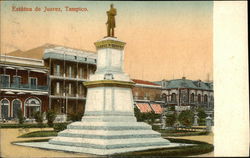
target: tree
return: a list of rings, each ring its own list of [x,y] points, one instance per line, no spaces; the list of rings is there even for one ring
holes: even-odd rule
[[[18,109],[17,116],[18,116],[18,120],[19,124],[23,124],[24,122],[24,118],[23,113],[21,109]]]
[[[173,113],[169,114],[166,115],[166,126],[169,127],[173,127],[177,120],[177,115],[174,111]]]
[[[187,127],[191,127],[193,123],[194,117],[194,113],[190,110],[184,110],[186,111],[182,111],[179,115],[178,119],[181,124]]]
[[[38,124],[42,124],[43,122],[43,116],[41,112],[39,111],[38,111],[34,113],[34,116],[35,120]]]
[[[83,115],[82,113],[78,112],[79,113],[74,113],[68,114],[68,118],[66,119],[73,121],[73,122],[77,121],[81,121],[81,119]]]
[[[136,107],[134,109],[135,118],[136,117],[138,122],[140,122],[144,121],[144,118],[143,113],[141,113],[139,109]]]
[[[162,116],[158,114],[156,114],[153,112],[141,113],[139,109],[136,107],[134,109],[135,118],[136,117],[138,122],[147,122],[151,124],[152,124],[156,121],[155,120],[160,118]]]
[[[48,110],[46,114],[47,123],[49,127],[53,127],[53,123],[56,117],[56,113],[52,110]]]
[[[147,114],[146,112],[146,117],[149,123],[152,124],[155,122],[156,116],[154,112],[148,112]]]
[[[198,121],[199,125],[205,125],[205,120],[206,122],[205,118],[206,120],[206,114],[203,108],[200,108],[197,110],[199,119]]]

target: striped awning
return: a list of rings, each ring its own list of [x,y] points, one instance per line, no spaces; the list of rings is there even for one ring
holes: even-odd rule
[[[149,105],[148,103],[136,103],[136,105],[140,111],[141,112],[143,113],[152,112],[152,110]]]
[[[151,104],[152,109],[153,109],[156,114],[162,114],[163,113],[163,109],[160,104]]]

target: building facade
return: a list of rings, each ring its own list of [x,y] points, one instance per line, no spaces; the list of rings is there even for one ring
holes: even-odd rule
[[[87,92],[86,88],[82,83],[89,80],[89,76],[95,72],[96,68],[96,54],[92,52],[86,51],[77,50],[58,46],[57,47],[49,48],[45,49],[43,58],[45,65],[49,70],[49,77],[50,81],[49,86],[49,108],[55,111],[59,115],[57,116],[66,117],[66,114],[84,113]]]
[[[144,80],[132,79],[133,82],[135,82],[135,86],[133,87],[132,92],[134,97],[135,107],[137,107],[142,113],[153,112],[157,114],[159,114],[163,113],[164,109],[163,108],[164,102],[161,98],[162,88],[161,86],[152,82],[146,81]]]
[[[33,59],[20,57],[9,56],[5,56],[1,55],[0,58],[0,118],[1,120],[6,119],[4,120],[11,119],[16,119],[18,114],[19,109],[20,111],[21,109],[25,118],[32,118],[35,111],[46,111],[48,108],[48,96],[49,92],[48,85],[49,84],[48,73],[49,72],[48,68],[44,66],[44,61],[42,60]]]
[[[39,110],[44,112],[50,109],[54,110],[57,114],[57,121],[66,121],[67,114],[71,114],[84,113],[87,92],[83,82],[88,81],[90,75],[94,73],[96,69],[96,60],[97,56],[94,52],[83,50],[74,49],[57,45],[45,44],[45,45],[23,52],[19,50],[9,53],[8,56],[1,56],[1,65],[0,69],[1,79],[1,105],[8,105],[6,106],[1,106],[3,113],[3,117],[8,119],[12,118],[13,113],[11,112],[13,102],[19,105],[23,111],[26,118],[32,118],[31,114],[35,111],[26,107],[27,103],[32,101],[25,100],[28,98],[36,99],[36,104],[40,103]],[[17,88],[13,85],[17,81],[20,82],[19,91],[13,90]],[[35,107],[34,102],[31,107]],[[16,80],[15,76],[19,76]],[[33,91],[31,93],[27,91]]]
[[[31,118],[34,111],[46,111],[50,109],[54,110],[57,114],[59,120],[65,121],[68,114],[84,113],[85,107],[87,90],[83,83],[89,80],[90,75],[96,71],[97,58],[97,54],[94,52],[83,50],[74,49],[62,46],[46,44],[46,45],[23,52],[19,50],[8,54],[10,56],[1,56],[0,65],[0,101],[1,105],[0,112],[0,118],[16,118],[18,109],[22,109],[26,118]],[[142,80],[134,79],[135,85],[132,91],[135,103],[135,107],[139,108],[141,112],[154,112],[158,114],[163,113],[165,107],[173,107],[178,111],[184,110],[197,107],[203,107],[207,110],[213,110],[213,82],[194,81],[183,78],[175,80],[152,82]]]
[[[213,84],[213,82],[204,82],[200,80],[189,80],[184,77],[181,79],[169,80],[165,80],[154,82],[155,83],[160,84],[162,88],[162,92],[161,97],[163,101],[164,101],[166,106],[173,106],[178,111],[201,107],[208,111],[209,110],[213,110],[214,106]]]

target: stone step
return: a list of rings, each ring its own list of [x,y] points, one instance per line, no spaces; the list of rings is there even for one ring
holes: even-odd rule
[[[83,122],[136,122],[136,117],[132,116],[84,116],[82,119]]]
[[[139,147],[156,146],[167,145],[171,142],[160,137],[158,138],[135,138],[127,140],[128,139],[95,139],[83,138],[63,137],[62,137],[59,136],[54,138],[49,141],[50,144],[60,145],[69,146],[83,147],[87,148],[104,149],[108,149],[127,148]]]
[[[58,136],[69,137],[89,138],[94,139],[122,139],[139,138],[157,138],[161,136],[161,134],[157,132],[150,130],[122,130],[118,131],[100,130],[79,130],[67,129],[63,131],[58,133]]]
[[[143,122],[75,122],[70,124],[66,127],[69,129],[73,129],[95,130],[148,130],[152,129],[151,126]]]

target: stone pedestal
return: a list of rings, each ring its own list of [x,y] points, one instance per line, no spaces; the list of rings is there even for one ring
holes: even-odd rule
[[[212,126],[211,122],[212,124],[212,118],[209,116],[207,116],[206,119],[206,127],[207,131],[209,131],[210,133],[211,129],[211,124]]]
[[[166,127],[166,118],[165,113],[161,119],[161,125],[162,123],[161,129],[165,129]]]
[[[199,125],[198,122],[199,117],[196,115],[199,113],[195,112],[194,115],[194,121],[193,126],[198,126]]]
[[[151,126],[142,122],[137,122],[134,113],[134,104],[131,87],[135,84],[129,79],[128,75],[123,72],[123,65],[124,49],[125,43],[115,38],[107,37],[95,43],[98,54],[97,69],[94,75],[90,76],[90,81],[84,83],[88,89],[86,105],[84,117],[82,118],[81,122],[75,122],[67,126],[67,129],[59,133],[58,136],[50,140],[48,144],[55,145],[61,145],[62,148],[68,148],[65,146],[80,147],[87,153],[102,155],[106,155],[123,152],[142,150],[164,147],[168,146],[170,142],[162,138],[160,134],[152,130]]]

